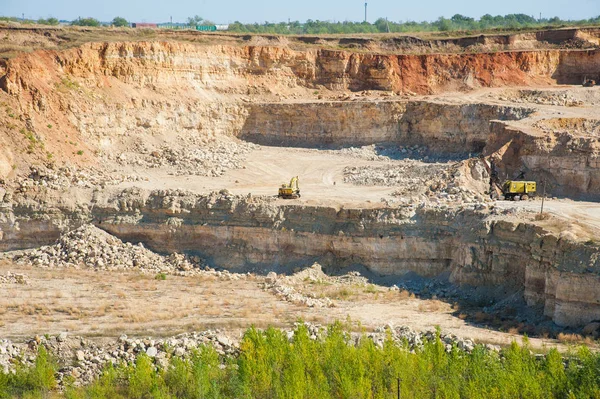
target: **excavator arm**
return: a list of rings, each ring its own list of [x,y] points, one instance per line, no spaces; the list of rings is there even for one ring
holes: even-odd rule
[[[299,180],[298,176],[296,176],[291,179],[289,187],[293,190],[295,191],[299,191]]]

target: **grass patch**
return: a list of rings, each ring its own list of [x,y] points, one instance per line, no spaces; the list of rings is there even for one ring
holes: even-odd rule
[[[46,148],[44,142],[40,139],[32,132],[27,129],[21,128],[20,133],[24,135],[24,136],[28,142],[26,149],[28,154],[32,154],[38,148],[42,149]]]
[[[80,85],[76,82],[72,80],[69,76],[66,76],[62,77],[60,82],[57,86],[59,88],[71,90],[76,90],[80,89]]]

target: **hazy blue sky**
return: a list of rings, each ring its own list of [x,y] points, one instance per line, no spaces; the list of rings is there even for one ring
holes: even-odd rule
[[[11,16],[20,16],[24,12],[26,18],[38,19],[52,16],[61,19],[71,20],[79,17],[94,17],[103,21],[110,21],[115,16],[121,16],[133,22],[167,22],[172,15],[174,21],[184,22],[189,17],[197,14],[218,23],[228,23],[238,20],[244,22],[280,21],[289,19],[303,21],[308,19],[340,21],[349,20],[356,21],[364,19],[364,0],[298,0],[294,1],[274,0],[251,1],[243,0],[0,0],[0,15]],[[449,17],[457,13],[477,18],[487,13],[494,15],[514,13],[522,13],[539,17],[540,11],[544,17],[558,16],[565,19],[580,19],[594,17],[600,15],[600,0],[415,0],[408,1],[392,0],[369,0],[369,20],[372,22],[379,17],[387,17],[392,21],[409,20],[434,20],[441,16]]]

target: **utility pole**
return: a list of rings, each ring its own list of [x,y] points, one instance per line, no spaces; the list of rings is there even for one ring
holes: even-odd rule
[[[22,20],[24,23],[25,20],[24,13],[22,13]]]
[[[369,3],[365,2],[365,17],[364,21],[366,24],[367,20],[368,14],[367,15],[368,4]]]

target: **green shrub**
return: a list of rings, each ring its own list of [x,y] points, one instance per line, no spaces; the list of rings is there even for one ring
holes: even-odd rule
[[[18,366],[15,373],[6,375],[0,373],[0,398],[27,397],[46,397],[50,391],[56,388],[56,382],[55,375],[57,368],[55,361],[48,353],[45,347],[40,345],[34,365],[28,369],[22,366]]]
[[[247,330],[241,342],[239,357],[219,355],[212,346],[203,346],[193,351],[187,359],[173,357],[165,369],[157,366],[152,358],[142,353],[133,365],[108,366],[94,383],[84,388],[67,387],[64,396],[70,399],[89,398],[291,398],[396,398],[398,378],[403,398],[467,398],[472,399],[600,398],[600,355],[585,348],[567,354],[567,368],[564,356],[552,349],[544,358],[535,357],[527,342],[522,347],[514,343],[497,354],[479,345],[470,353],[446,345],[439,337],[424,343],[423,348],[410,351],[406,342],[398,345],[388,332],[382,346],[363,336],[356,342],[345,325],[336,323],[328,327],[323,339],[313,339],[304,325],[297,327],[291,342],[285,332],[273,328],[263,331],[252,328]],[[43,397],[56,386],[54,375],[56,369],[45,350],[40,349],[35,366],[29,369],[20,368],[15,375],[0,375],[0,398],[25,397]]]

